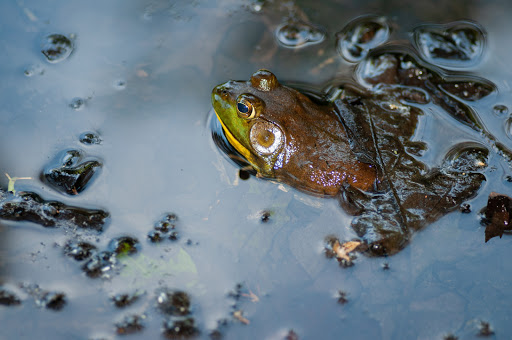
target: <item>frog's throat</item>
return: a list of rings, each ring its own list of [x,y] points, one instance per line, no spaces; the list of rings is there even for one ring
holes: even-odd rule
[[[227,138],[230,144],[252,165],[255,166],[256,163],[253,154],[236,139],[222,121],[216,111],[215,113],[216,115],[218,120],[221,124]]]

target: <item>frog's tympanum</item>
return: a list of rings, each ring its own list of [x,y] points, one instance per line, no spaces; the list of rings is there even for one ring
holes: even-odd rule
[[[387,53],[367,60],[361,67],[360,83],[369,88],[376,86],[381,87],[371,95],[357,94],[344,95],[329,103],[320,103],[289,87],[282,85],[270,71],[260,70],[253,74],[249,81],[229,81],[214,88],[212,95],[213,106],[228,141],[252,166],[260,176],[277,180],[312,194],[337,197],[348,213],[355,215],[352,226],[356,232],[368,245],[369,254],[378,255],[393,254],[406,245],[412,233],[460,206],[464,201],[474,196],[486,177],[481,173],[487,166],[488,149],[480,143],[474,142],[459,143],[451,147],[444,159],[433,168],[418,160],[427,147],[423,142],[411,140],[422,112],[418,107],[429,102],[440,107],[455,119],[476,130],[480,129],[479,122],[460,98],[467,101],[476,100],[492,92],[492,85],[474,80],[468,81],[447,82],[434,72],[421,67],[410,55]]]

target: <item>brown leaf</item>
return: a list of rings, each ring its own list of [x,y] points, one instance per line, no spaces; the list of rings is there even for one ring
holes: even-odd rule
[[[512,199],[508,196],[493,192],[489,196],[487,204],[483,211],[484,217],[483,223],[487,225],[485,232],[485,242],[496,236],[502,237],[505,230],[512,230],[511,221],[512,203]]]

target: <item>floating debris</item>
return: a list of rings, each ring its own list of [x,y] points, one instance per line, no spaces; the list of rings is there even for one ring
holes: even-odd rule
[[[334,236],[328,236],[326,239],[325,255],[329,258],[336,258],[342,267],[349,267],[353,265],[353,261],[356,257],[353,253],[357,251],[363,251],[368,249],[367,245],[362,242],[358,240],[350,241],[342,243]]]
[[[190,317],[174,317],[165,321],[163,325],[163,336],[169,339],[183,339],[196,337],[200,334],[199,330],[195,325],[195,320]]]
[[[462,205],[461,203],[460,210],[461,212],[467,214],[471,213],[472,209],[471,211],[471,205],[467,203],[463,203]]]
[[[484,321],[481,321],[479,327],[479,331],[478,336],[485,337],[489,337],[495,334],[491,327],[489,323]]]
[[[115,324],[116,330],[117,335],[122,335],[133,334],[141,331],[144,329],[144,325],[143,320],[146,318],[145,315],[131,315],[125,316],[122,321]]]
[[[337,300],[338,304],[344,305],[344,304],[348,303],[349,300],[347,298],[347,293],[343,291],[339,290],[338,292],[338,296]]]
[[[289,330],[289,331],[284,339],[285,340],[299,340],[299,337],[297,333],[293,330]]]
[[[114,253],[109,251],[103,251],[93,255],[82,267],[82,269],[88,277],[92,278],[96,278],[103,277],[108,278],[110,273],[114,268],[117,263],[116,257]]]
[[[177,291],[171,290],[167,288],[162,288],[157,294],[157,305],[161,312],[168,315],[182,316],[187,315],[191,313],[190,306],[190,298],[186,292],[182,291]]]
[[[164,217],[155,223],[153,230],[148,233],[148,238],[151,242],[156,243],[160,242],[167,238],[172,241],[177,241],[179,238],[179,234],[176,229],[176,225],[178,221],[178,216],[174,213],[167,213]]]
[[[22,283],[19,287],[26,291],[29,295],[33,297],[37,306],[42,307],[56,311],[60,311],[67,303],[66,296],[63,292],[54,292],[41,289],[38,284]]]
[[[0,287],[0,305],[9,306],[13,306],[20,305],[21,303],[21,299],[15,294],[2,287]]]
[[[144,292],[136,291],[135,292],[127,294],[117,294],[111,297],[111,299],[114,304],[117,308],[124,308],[131,305],[136,302],[143,293]]]
[[[8,184],[8,192],[10,192],[14,195],[16,194],[16,190],[14,189],[14,185],[17,180],[28,180],[33,178],[31,177],[13,177],[11,178],[6,172],[5,174],[9,181]]]
[[[157,243],[163,241],[163,238],[160,232],[156,231],[150,231],[148,234],[148,239],[153,243]]]
[[[32,192],[20,192],[17,196],[8,195],[0,189],[0,219],[16,221],[27,221],[39,224],[45,227],[78,227],[78,228],[95,230],[99,232],[103,231],[105,225],[110,214],[102,210],[81,208],[79,207],[69,206],[57,201],[46,201],[36,194]]]
[[[74,97],[69,105],[69,107],[77,111],[81,109],[85,106],[85,100],[81,98],[77,97],[75,99]]]
[[[45,69],[40,65],[31,65],[24,70],[24,75],[28,77],[31,77],[35,75],[44,75],[45,71]]]
[[[88,186],[97,175],[102,166],[101,162],[97,160],[86,160],[83,153],[79,150],[67,150],[60,154],[53,163],[57,165],[49,165],[43,172],[43,176],[49,184],[59,191],[71,195],[77,195],[87,188]]]
[[[87,242],[77,240],[73,239],[73,240],[68,241],[64,247],[64,254],[73,258],[77,261],[81,261],[85,260],[89,258],[96,252],[97,248],[93,245]]]
[[[139,241],[135,238],[128,236],[124,236],[113,239],[110,243],[108,249],[114,253],[118,256],[132,255],[138,252],[140,245]]]
[[[270,219],[271,213],[268,211],[263,211],[261,217],[261,222],[266,223],[270,221]]]
[[[62,309],[65,305],[67,303],[65,294],[64,293],[56,292],[45,292],[40,300],[35,300],[37,304],[45,307],[52,310],[58,311]]]
[[[498,236],[501,238],[505,231],[512,230],[511,220],[512,222],[512,199],[508,196],[500,194],[495,192],[491,192],[488,199],[487,206],[482,211],[483,218],[481,224],[486,225],[485,234],[485,243],[492,238]]]
[[[250,323],[250,321],[246,318],[243,315],[243,311],[241,310],[237,310],[233,312],[233,317],[237,320],[246,325],[249,325]]]
[[[174,290],[167,288],[161,288],[157,293],[157,306],[161,313],[165,315],[167,319],[164,321],[163,334],[166,338],[173,339],[189,338],[199,335],[199,331],[195,324],[195,320],[191,315],[192,313],[190,297],[186,292],[178,290]]]
[[[118,90],[124,90],[126,87],[126,81],[122,80],[118,80],[113,83],[114,88]]]

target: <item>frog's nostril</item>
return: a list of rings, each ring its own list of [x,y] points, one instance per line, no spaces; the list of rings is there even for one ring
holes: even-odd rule
[[[218,86],[215,88],[215,92],[220,95],[224,96],[228,94],[228,93],[227,89],[223,86]]]
[[[224,96],[228,95],[228,90],[223,86],[221,87],[219,87],[216,89],[218,94],[222,96]]]

